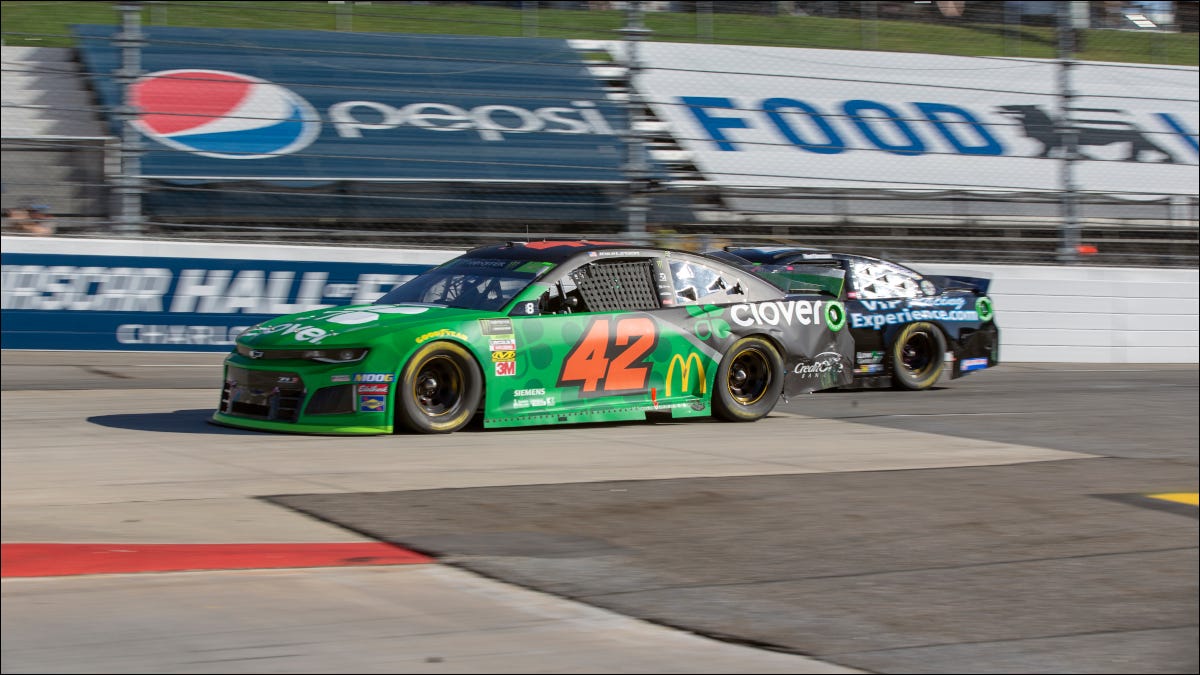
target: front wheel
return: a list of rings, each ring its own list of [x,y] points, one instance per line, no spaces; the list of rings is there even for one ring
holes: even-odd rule
[[[893,385],[897,388],[911,390],[923,390],[933,386],[943,373],[946,348],[945,338],[935,325],[925,322],[917,322],[904,326],[895,337],[891,349],[891,354],[893,369]]]
[[[416,433],[450,433],[461,429],[467,425],[475,413],[482,397],[483,377],[478,364],[466,349],[454,342],[433,342],[422,347],[413,356],[403,370],[397,390],[397,421],[403,428]]]
[[[783,390],[783,361],[777,350],[768,340],[757,337],[746,337],[735,343],[722,360],[715,378],[712,404],[714,413],[717,417],[726,421],[743,422],[755,421],[765,416],[774,408]]]

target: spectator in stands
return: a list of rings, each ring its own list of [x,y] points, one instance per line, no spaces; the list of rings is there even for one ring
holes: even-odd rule
[[[53,216],[50,212],[49,205],[36,203],[28,206],[9,209],[6,215],[9,219],[14,232],[21,234],[28,234],[38,236],[46,236],[54,234],[56,229]]]

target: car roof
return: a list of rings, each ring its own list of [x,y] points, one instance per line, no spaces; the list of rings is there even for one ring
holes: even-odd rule
[[[824,249],[809,247],[785,246],[727,246],[724,250],[735,255],[744,255],[749,252],[776,262],[802,254],[816,258],[832,258],[841,254]]]
[[[526,242],[520,241],[513,241],[476,248],[466,252],[465,256],[473,257],[539,261],[561,263],[582,253],[604,250],[654,251],[658,248],[620,242],[581,240],[543,240]]]

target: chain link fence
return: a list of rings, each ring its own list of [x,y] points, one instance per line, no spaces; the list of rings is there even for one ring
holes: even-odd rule
[[[155,43],[155,29],[180,27],[323,31],[333,34],[415,34],[568,39],[603,87],[591,106],[615,106],[609,143],[578,156],[561,171],[619,169],[615,180],[557,181],[536,173],[561,157],[469,157],[489,179],[391,180],[368,177],[327,182],[169,179],[130,173],[119,135],[107,119],[117,111],[96,92],[71,24],[121,26],[122,6],[108,3],[4,2],[3,12],[4,68],[4,207],[49,201],[62,234],[111,236],[130,224],[127,199],[132,179],[141,197],[134,236],[180,239],[449,248],[465,248],[498,240],[559,237],[605,239],[635,236],[697,251],[727,243],[780,243],[835,247],[905,260],[1052,264],[1063,260],[1064,231],[1070,230],[1072,251],[1091,264],[1196,267],[1200,203],[1195,190],[1162,195],[1163,156],[1120,157],[1114,147],[1077,145],[1105,167],[1121,168],[1131,178],[1112,189],[1072,188],[1066,201],[1062,178],[1032,181],[1028,175],[995,173],[982,189],[951,189],[937,172],[891,173],[892,188],[840,187],[825,175],[810,175],[810,185],[781,184],[772,165],[753,166],[736,180],[712,180],[693,148],[714,138],[690,137],[668,114],[679,102],[644,84],[666,75],[712,77],[731,71],[724,59],[691,63],[684,69],[656,68],[655,60],[630,64],[629,42],[870,51],[876,63],[860,79],[895,82],[920,71],[894,67],[916,53],[991,59],[988,64],[1018,65],[1061,56],[1065,9],[1075,60],[1139,65],[1146,82],[1198,64],[1195,2],[1139,3],[889,2],[483,2],[472,3],[174,2],[125,3],[146,33],[140,49],[220,50],[217,43]],[[831,50],[828,64],[806,55],[809,70],[802,77],[782,67],[773,52],[758,53],[744,77],[779,73],[780,90],[814,91],[826,69],[845,59]],[[1146,142],[1195,174],[1194,129],[1170,117],[1178,127],[1141,128]],[[371,93],[380,100],[419,100],[420,89],[397,89],[383,72],[348,68],[342,92],[349,99]],[[383,157],[364,153],[343,158],[361,165],[436,175],[451,158],[423,155]],[[1120,106],[1077,93],[1068,105],[1095,128],[1117,128]],[[982,99],[1000,83],[980,67],[952,89]],[[733,101],[712,118],[760,125],[765,109]],[[288,45],[287,59],[315,63],[343,57],[313,43]],[[985,133],[1007,133],[1034,128],[1011,115],[1005,122],[981,121]],[[834,133],[863,121],[845,112],[822,110]],[[904,140],[881,138],[873,151],[883,167]],[[894,123],[930,126],[938,121],[908,110],[897,113]],[[1037,92],[1037,106],[1052,113],[1063,105],[1063,97]],[[245,45],[256,60],[278,57],[279,47]],[[1196,107],[1195,88],[1179,91],[1169,103]],[[652,160],[648,168],[629,170],[639,151]],[[327,160],[308,148],[294,155],[315,162]],[[359,113],[364,127],[386,121]],[[540,180],[509,179],[532,171]],[[1131,84],[1130,101],[1146,96]],[[779,113],[797,124],[796,110]],[[533,58],[514,55],[510,64]]]

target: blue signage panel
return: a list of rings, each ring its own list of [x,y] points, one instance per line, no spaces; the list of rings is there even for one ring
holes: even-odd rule
[[[0,349],[176,351],[229,351],[241,330],[275,316],[329,306],[370,303],[397,284],[430,267],[426,264],[403,264],[278,261],[245,259],[141,257],[27,253],[4,253]]]
[[[131,101],[140,111],[136,125],[147,139],[143,170],[146,177],[178,181],[310,179],[312,184],[356,180],[609,182],[621,180],[621,143],[615,130],[624,127],[622,109],[612,102],[565,40],[524,38],[148,27],[142,57],[142,76],[130,87]],[[122,67],[115,26],[75,26],[76,41],[106,110],[117,111],[125,100],[115,73]],[[120,121],[111,119],[116,134]]]

